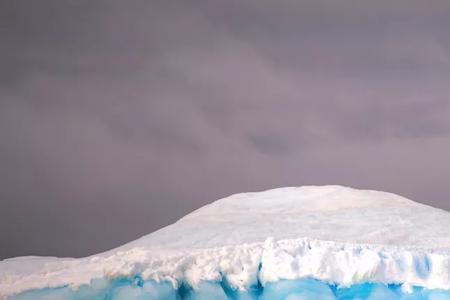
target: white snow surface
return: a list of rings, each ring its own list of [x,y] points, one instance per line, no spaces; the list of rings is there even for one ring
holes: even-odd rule
[[[450,289],[450,213],[436,208],[417,203],[395,194],[368,190],[360,190],[339,186],[305,186],[273,189],[261,192],[236,194],[209,204],[189,214],[173,224],[120,247],[103,253],[80,259],[36,257],[22,257],[0,261],[0,298],[32,289],[50,288],[68,285],[76,288],[98,278],[107,278],[111,279],[138,275],[147,280],[170,281],[176,287],[183,281],[195,287],[203,280],[217,281],[225,279],[237,289],[244,290],[258,282],[264,284],[282,279],[314,278],[343,286],[366,282],[392,283],[403,284],[405,291],[414,286],[433,288]]]

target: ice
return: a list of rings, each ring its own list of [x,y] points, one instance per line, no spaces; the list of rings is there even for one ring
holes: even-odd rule
[[[450,300],[450,292],[441,290],[429,290],[421,288],[415,288],[410,292],[403,291],[399,285],[372,284],[364,284],[343,288],[313,279],[295,280],[283,280],[269,284],[264,287],[259,286],[248,292],[232,290],[222,282],[202,282],[196,287],[191,287],[184,284],[175,290],[169,282],[144,281],[139,278],[132,280],[122,280],[110,282],[100,281],[94,282],[90,285],[73,290],[67,287],[26,292],[22,294],[10,297],[9,300]]]
[[[131,285],[126,283],[122,285],[116,287],[112,289],[111,296],[111,300],[123,300],[127,299],[146,300],[177,300],[177,293],[169,283],[165,283],[145,282],[146,283],[136,285],[135,283]]]
[[[283,280],[278,282],[268,284],[263,290],[262,296],[259,298],[262,300],[287,299],[285,300],[305,300],[314,299],[331,300],[335,300],[336,298],[331,289],[330,286],[325,283],[315,280],[303,280],[289,281]]]
[[[198,289],[191,289],[182,295],[183,299],[192,300],[207,300],[212,299],[223,300],[227,300],[228,298],[224,290],[219,283],[211,282],[201,282],[197,288]]]
[[[339,186],[307,186],[283,188],[254,193],[237,194],[214,202],[195,211],[169,226],[115,249],[88,257],[77,259],[68,258],[24,257],[0,261],[0,299],[17,300],[43,299],[48,300],[81,300],[188,299],[192,300],[215,299],[267,300],[271,299],[370,300],[450,300],[450,214],[445,211],[417,203],[400,196],[383,192],[360,190]]]
[[[45,289],[27,292],[7,298],[13,300],[178,300],[178,292],[169,282],[159,283],[152,281],[145,281],[137,277],[132,280],[126,279],[110,281],[102,280],[94,280],[91,284],[83,286],[77,289],[72,289],[68,287],[49,289]]]

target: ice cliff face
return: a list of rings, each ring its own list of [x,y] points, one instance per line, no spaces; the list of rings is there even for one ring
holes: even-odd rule
[[[174,224],[113,250],[82,259],[64,259],[31,257],[11,259],[0,262],[0,295],[8,299],[128,299],[325,299],[384,299],[450,299],[450,214],[442,210],[423,205],[390,193],[354,189],[338,186],[308,186],[283,188],[254,193],[237,194],[214,202],[186,216]]]

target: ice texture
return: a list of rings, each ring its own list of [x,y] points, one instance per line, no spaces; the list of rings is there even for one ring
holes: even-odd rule
[[[94,281],[89,285],[73,290],[67,287],[31,291],[7,298],[11,300],[450,300],[450,292],[442,290],[429,290],[421,288],[416,288],[411,291],[404,292],[399,285],[372,284],[366,283],[344,288],[313,279],[291,280],[282,280],[262,286],[255,286],[245,292],[234,290],[224,282],[201,282],[195,289],[184,285],[175,290],[170,283],[164,282],[144,281],[139,278],[124,280],[118,280],[110,282],[100,280]]]
[[[0,298],[13,300],[22,299],[162,299],[358,299],[414,299],[435,300],[450,299],[450,216],[448,212],[414,202],[403,197],[389,193],[355,189],[339,186],[308,186],[283,188],[254,193],[237,194],[214,202],[195,211],[171,225],[118,248],[81,259],[36,257],[21,257],[0,261]]]

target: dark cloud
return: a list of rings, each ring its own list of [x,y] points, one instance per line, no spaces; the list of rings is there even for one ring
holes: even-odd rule
[[[450,164],[445,163],[450,149],[450,87],[450,40],[446,30],[450,25],[448,1],[289,1],[114,1],[34,2],[15,0],[0,4],[0,234],[0,257],[27,255],[83,256],[119,245],[170,223],[190,211],[212,200],[234,193],[290,185],[319,184],[340,184],[395,192],[448,210]]]

